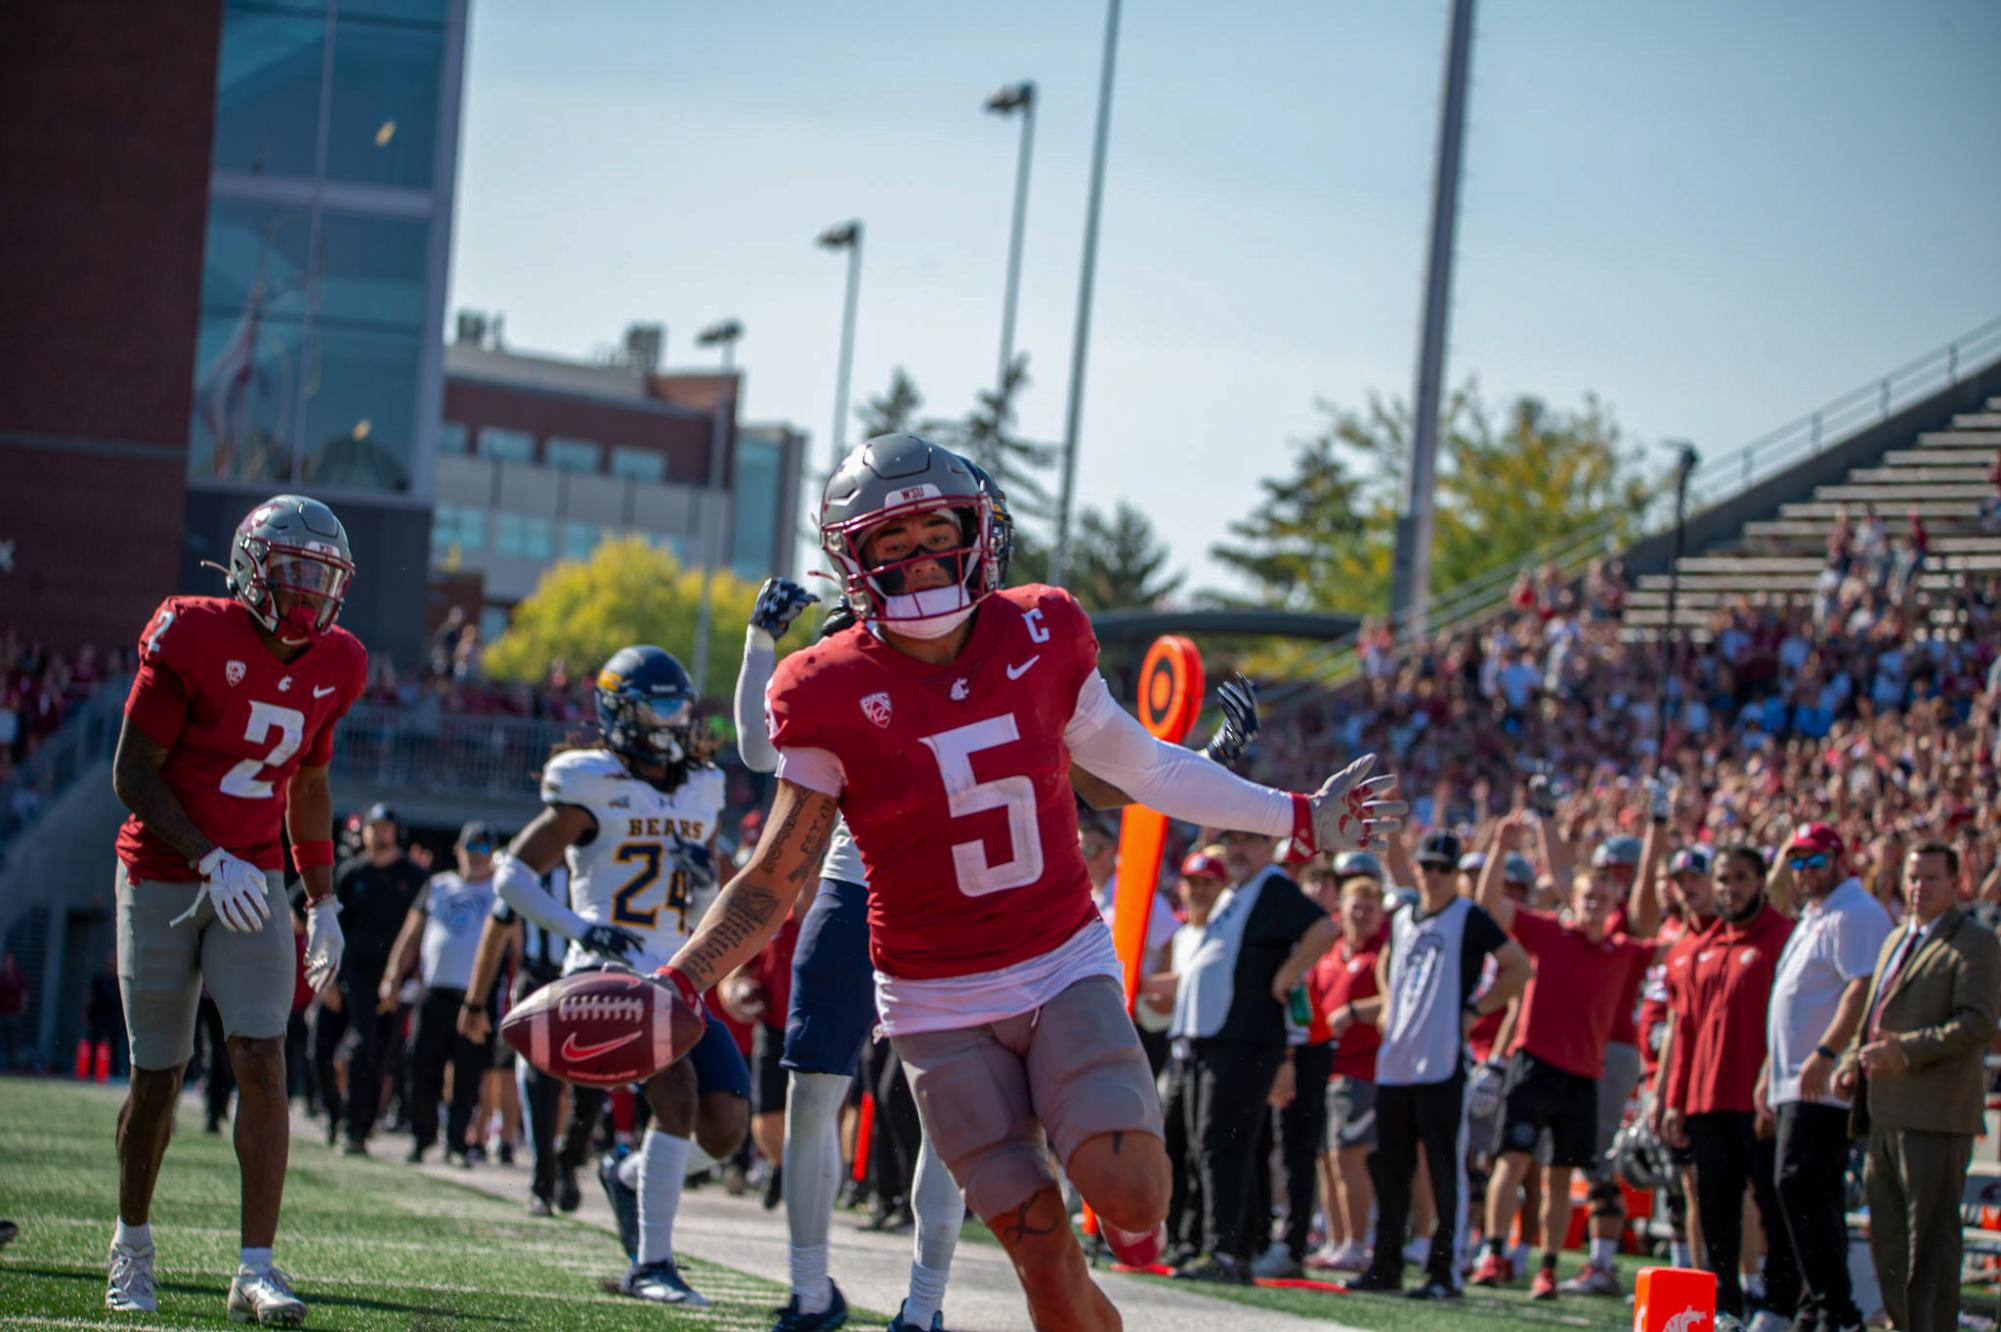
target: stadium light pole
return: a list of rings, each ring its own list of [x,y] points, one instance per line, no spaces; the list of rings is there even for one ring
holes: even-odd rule
[[[1006,276],[996,393],[1004,397],[1013,355],[1018,290],[1033,142],[1037,87],[1033,81],[1025,80],[1001,88],[988,97],[984,105],[985,111],[1003,117],[1019,112],[1021,116],[1021,136],[1017,159],[1012,224]]]
[[[1399,639],[1424,632],[1428,610],[1437,440],[1454,242],[1473,20],[1474,0],[1453,0],[1435,164],[1430,240],[1418,367],[1412,409],[1413,426],[1397,521],[1391,592],[1392,624]]]
[[[721,347],[722,363],[713,411],[709,482],[709,495],[714,507],[707,540],[693,658],[697,697],[703,692],[712,634],[714,576],[722,558],[722,539],[726,510],[724,495],[726,424],[733,420],[739,395],[734,386],[734,347],[745,331],[737,319],[727,319],[708,326],[697,335],[697,345]],[[724,408],[726,391],[729,410],[726,416]]]
[[[1684,548],[1687,489],[1691,474],[1699,462],[1699,453],[1688,440],[1666,440],[1677,449],[1675,515],[1665,621],[1661,634],[1659,678],[1656,707],[1656,728],[1653,761],[1657,767],[1666,767],[1664,748],[1669,684],[1681,562]]]
[[[1060,585],[1065,577],[1069,555],[1070,527],[1089,334],[1120,12],[1120,0],[1108,0],[1090,187],[1066,415],[1062,483],[1059,497],[1055,540],[1050,562],[1050,583]]]
[[[864,224],[859,220],[850,220],[825,229],[816,240],[818,245],[831,251],[845,250],[849,255],[841,341],[838,364],[830,475],[837,470],[844,455],[845,419],[847,412]]]

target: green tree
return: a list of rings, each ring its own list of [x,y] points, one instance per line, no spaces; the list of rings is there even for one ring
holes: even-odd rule
[[[919,428],[929,438],[968,457],[985,469],[1003,489],[1017,518],[1045,520],[1054,512],[1050,487],[1043,477],[1058,459],[1060,451],[1057,445],[1028,440],[1015,433],[1016,403],[1029,383],[1027,354],[1017,354],[998,390],[981,390],[972,409],[962,418],[936,418],[924,421]]]
[[[533,682],[543,678],[559,657],[574,671],[594,669],[619,648],[636,643],[653,643],[666,649],[691,670],[703,575],[699,569],[683,569],[673,555],[634,536],[602,542],[587,561],[561,560],[544,574],[534,591],[514,608],[508,629],[486,650],[482,661],[488,673],[499,679]],[[705,680],[698,682],[705,699],[727,698],[733,688],[738,663],[727,645],[735,641],[734,627],[746,622],[757,586],[720,569],[714,576],[710,660]],[[796,630],[780,643],[780,655],[808,638]]]
[[[1096,509],[1085,509],[1080,516],[1071,560],[1070,589],[1088,611],[1153,608],[1172,596],[1184,581],[1183,575],[1164,576],[1170,552],[1158,543],[1153,528],[1145,516],[1126,502],[1120,501],[1109,519]]]
[[[855,411],[862,430],[862,439],[866,440],[882,434],[897,433],[911,429],[923,402],[923,398],[905,370],[899,366],[894,370],[889,388],[882,394],[870,399]]]
[[[1609,410],[1592,394],[1575,410],[1553,408],[1540,398],[1523,395],[1497,409],[1481,398],[1476,382],[1469,382],[1449,395],[1442,418],[1434,512],[1433,587],[1446,590],[1609,518],[1613,542],[1632,536],[1664,478],[1646,475],[1636,451],[1627,449]],[[1300,445],[1291,476],[1261,481],[1265,497],[1251,515],[1230,527],[1235,541],[1213,547],[1214,557],[1247,575],[1269,604],[1378,613],[1387,607],[1397,508],[1408,446],[1411,416],[1405,404],[1373,395],[1360,413],[1320,402],[1328,421],[1320,434]],[[1344,454],[1358,457],[1363,467],[1351,469]]]

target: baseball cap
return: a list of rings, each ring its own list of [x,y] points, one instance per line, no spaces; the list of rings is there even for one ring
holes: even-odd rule
[[[1354,876],[1367,876],[1382,882],[1386,877],[1380,861],[1374,854],[1364,851],[1348,851],[1335,856],[1332,869],[1335,875],[1343,879]]]
[[[1206,876],[1224,880],[1229,879],[1228,871],[1221,859],[1206,849],[1199,849],[1188,854],[1181,863],[1180,872],[1182,877]]]
[[[1442,864],[1449,868],[1456,867],[1462,855],[1462,847],[1459,838],[1449,831],[1437,830],[1425,834],[1419,844],[1415,859],[1420,865],[1431,864]]]
[[[1642,844],[1639,838],[1628,835],[1620,835],[1609,838],[1594,850],[1591,862],[1593,869],[1611,866],[1637,867],[1642,855]]]
[[[1823,852],[1837,859],[1844,853],[1845,848],[1842,838],[1830,825],[1822,822],[1811,822],[1797,829],[1787,843],[1786,851]]]
[[[1711,872],[1713,863],[1711,850],[1707,846],[1694,845],[1677,850],[1669,862],[1668,872],[1672,875],[1692,873],[1708,876]]]
[[[366,814],[366,820],[370,822],[385,821],[400,824],[400,820],[394,810],[384,802],[376,802],[369,807]]]
[[[493,849],[497,842],[494,830],[490,824],[483,820],[472,820],[462,824],[456,844],[460,848],[472,849],[483,844],[487,850]]]
[[[1510,852],[1505,856],[1503,872],[1503,882],[1510,883],[1533,885],[1535,878],[1533,866],[1526,856],[1516,852]]]

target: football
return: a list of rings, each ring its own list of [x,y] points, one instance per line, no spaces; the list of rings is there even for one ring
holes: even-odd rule
[[[644,1081],[692,1048],[706,1024],[702,1014],[690,1010],[672,989],[625,970],[609,968],[576,973],[540,988],[509,1012],[499,1027],[503,1038],[535,1068],[563,1080],[584,1085],[609,1086]]]

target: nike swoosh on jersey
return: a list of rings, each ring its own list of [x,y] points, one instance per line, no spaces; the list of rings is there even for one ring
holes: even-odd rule
[[[1011,663],[1006,669],[1009,680],[1017,680],[1036,664],[1039,660],[1039,653],[1026,661],[1017,665]]]
[[[641,1038],[644,1032],[636,1032],[604,1042],[587,1046],[577,1044],[574,1032],[566,1037],[561,1050],[564,1059],[576,1061],[585,1061],[617,1049]]]
[[[316,698],[324,697],[335,692],[337,687],[333,686],[326,686],[322,687],[315,687],[312,695]]]

